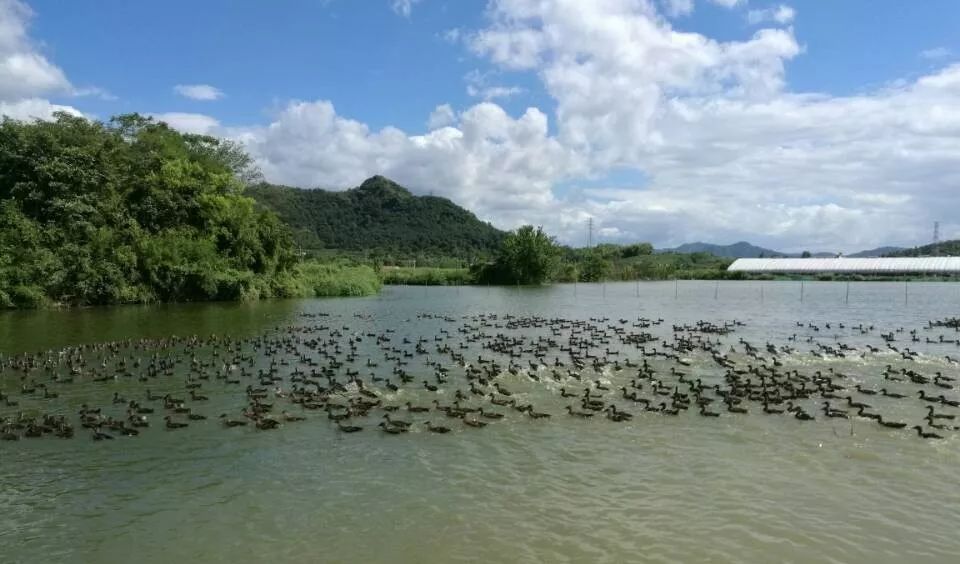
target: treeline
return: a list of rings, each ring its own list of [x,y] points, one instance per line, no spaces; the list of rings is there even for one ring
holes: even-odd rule
[[[505,234],[447,199],[433,196],[415,196],[405,188],[382,176],[374,176],[356,188],[339,192],[290,188],[263,183],[249,187],[248,193],[266,208],[274,211],[293,229],[296,243],[307,252],[329,249],[347,253],[362,253],[373,261],[385,264],[397,264],[419,260],[420,266],[442,257],[458,257],[469,263],[485,259],[496,252]]]
[[[720,276],[727,263],[703,253],[688,255],[654,254],[650,244],[602,245],[587,249],[564,248],[542,230],[527,226],[506,234],[442,197],[418,197],[386,178],[375,176],[354,189],[337,193],[278,187],[263,183],[249,156],[237,144],[207,136],[182,133],[144,116],[129,113],[102,123],[61,113],[50,121],[21,122],[5,118],[0,123],[0,307],[36,307],[49,304],[80,305],[215,300],[243,300],[269,297],[365,295],[378,291],[382,283],[437,284],[535,284],[558,281]]]
[[[741,273],[729,273],[726,269],[734,259],[719,257],[706,253],[654,253],[653,247],[648,243],[625,245],[604,244],[585,248],[573,248],[561,246],[541,229],[525,226],[507,235],[493,262],[473,265],[470,272],[475,283],[508,284],[540,284],[548,282],[583,282],[682,279],[725,279],[742,277]]]
[[[297,259],[290,231],[273,212],[259,209],[254,200],[243,194],[245,183],[257,174],[249,158],[236,144],[206,136],[184,134],[137,114],[118,116],[105,124],[61,113],[51,121],[22,122],[4,118],[0,126],[0,307],[34,307],[48,303],[79,305],[167,301],[230,300],[302,294],[305,281],[296,266]]]
[[[900,250],[883,255],[890,257],[914,257],[937,256],[960,256],[960,240],[952,240],[906,249]]]

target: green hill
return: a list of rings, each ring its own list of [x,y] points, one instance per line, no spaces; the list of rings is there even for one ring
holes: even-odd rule
[[[912,257],[935,256],[960,256],[960,240],[950,240],[941,242],[937,244],[931,244],[912,248],[902,249],[889,253],[883,256],[896,257]]]
[[[416,196],[398,184],[381,176],[374,176],[355,188],[340,192],[320,190],[309,190],[265,184],[249,187],[246,193],[267,208],[273,210],[292,228],[299,243],[306,249],[332,249],[344,251],[373,251],[398,257],[422,255],[468,258],[491,255],[497,249],[505,234],[447,199],[433,196]]]

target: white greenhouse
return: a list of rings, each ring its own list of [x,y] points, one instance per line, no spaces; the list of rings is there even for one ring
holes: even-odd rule
[[[960,275],[960,257],[846,258],[743,258],[735,260],[727,269],[732,272],[781,274],[801,274],[838,273],[883,275],[916,274]]]

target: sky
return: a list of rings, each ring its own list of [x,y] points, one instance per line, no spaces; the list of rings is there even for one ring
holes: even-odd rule
[[[783,251],[853,251],[885,245],[911,246],[930,242],[936,220],[943,239],[960,237],[960,2],[953,0],[589,0],[206,0],[63,2],[59,0],[0,0],[0,113],[16,119],[47,119],[58,109],[101,120],[129,111],[147,114],[184,131],[211,134],[243,143],[270,182],[307,188],[348,189],[379,173],[419,193],[445,196],[501,228],[538,224],[567,244],[585,245],[589,218],[593,219],[595,241],[618,243],[648,241],[661,248],[694,241],[729,243],[742,240]]]

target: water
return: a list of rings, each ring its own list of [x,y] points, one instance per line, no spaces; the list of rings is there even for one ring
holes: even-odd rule
[[[947,439],[929,442],[906,430],[885,429],[867,419],[825,419],[811,401],[799,402],[818,417],[813,423],[759,412],[706,419],[692,410],[672,418],[620,403],[637,416],[627,424],[565,416],[559,385],[581,390],[577,382],[556,385],[541,368],[542,383],[508,373],[498,380],[519,399],[554,417],[538,422],[505,407],[506,419],[474,430],[437,413],[397,415],[412,421],[432,420],[455,429],[445,436],[423,431],[391,437],[375,431],[373,416],[362,433],[339,434],[320,410],[272,432],[222,428],[213,417],[225,410],[238,415],[237,391],[211,378],[201,390],[211,401],[198,410],[212,417],[180,431],[164,431],[159,413],[140,437],[94,442],[82,428],[72,440],[45,438],[0,444],[0,561],[5,562],[595,562],[955,562],[960,545],[955,526],[960,513],[958,432],[942,431]],[[868,387],[913,391],[916,386],[883,382],[885,364],[957,377],[960,371],[945,356],[960,358],[958,345],[911,343],[908,333],[897,333],[894,345],[922,353],[910,363],[892,352],[835,358],[813,357],[808,336],[823,344],[885,347],[880,331],[918,329],[919,338],[958,338],[951,329],[924,330],[925,322],[958,314],[960,284],[874,283],[846,284],[806,282],[801,303],[799,283],[665,283],[561,286],[541,289],[463,288],[389,288],[375,298],[93,309],[58,312],[19,312],[0,315],[0,351],[6,355],[121,339],[218,334],[235,336],[282,335],[284,326],[303,326],[302,339],[330,334],[319,325],[367,334],[393,330],[391,344],[401,348],[402,337],[431,339],[444,328],[458,344],[465,316],[488,313],[582,319],[609,317],[602,327],[641,317],[667,320],[646,330],[670,340],[672,323],[741,321],[747,323],[720,341],[741,350],[732,356],[745,366],[740,337],[762,348],[767,342],[795,347],[797,352],[780,356],[784,368],[807,374],[831,368]],[[72,384],[51,385],[60,398],[24,397],[17,408],[0,407],[0,418],[17,410],[74,413],[83,402],[110,408],[113,392],[142,400],[145,386],[130,377],[104,383],[84,378]],[[434,395],[419,384],[434,372],[415,357],[407,368],[417,381],[388,398],[395,403],[451,402],[464,372],[445,356],[430,354],[450,368],[450,384]],[[919,423],[924,402],[857,395],[893,419]],[[373,338],[364,338],[355,367],[363,374],[391,372]],[[708,385],[722,380],[722,370],[703,352],[688,355],[694,364],[684,369]],[[174,375],[147,383],[157,392],[183,396],[188,354]],[[633,378],[635,369],[596,375],[614,388]],[[19,375],[8,369],[0,378],[0,389],[19,390]],[[490,329],[489,333],[548,334],[544,330]],[[651,361],[668,381],[670,362],[657,358]],[[222,361],[206,346],[197,352],[201,360]],[[417,313],[447,314],[456,321],[419,318]],[[254,358],[258,369],[270,366],[262,348]],[[877,327],[865,336],[850,328],[861,323]],[[958,392],[925,386],[929,393],[958,397]],[[464,354],[493,356],[473,345]],[[297,358],[282,350],[272,358]]]

